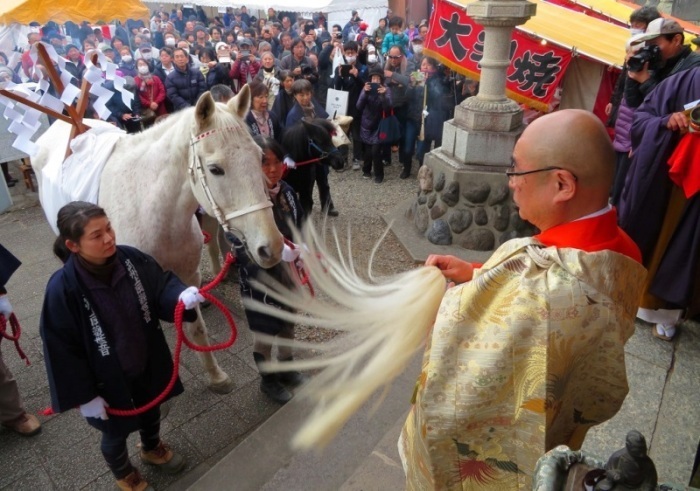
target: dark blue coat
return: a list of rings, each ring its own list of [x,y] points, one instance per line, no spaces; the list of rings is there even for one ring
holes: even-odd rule
[[[9,280],[13,273],[17,270],[21,263],[16,257],[0,244],[0,293],[6,293],[4,287]]]
[[[267,275],[280,283],[290,288],[295,288],[296,286],[290,274],[290,263],[281,262],[269,269],[263,270],[249,258],[242,243],[236,239],[234,243],[236,255],[236,264],[239,269],[239,279],[242,298],[248,297],[268,305],[272,305],[284,310],[291,311],[289,307],[283,306],[275,301],[263,290],[253,288],[250,283],[251,279],[259,280],[264,279],[261,274]],[[304,211],[293,188],[284,181],[280,181],[280,190],[276,196],[271,198],[273,205],[272,210],[276,224],[283,236],[289,240],[293,240],[293,234],[290,224],[300,230],[304,219]],[[279,319],[264,313],[256,312],[246,308],[245,311],[249,326],[252,331],[264,333],[270,335],[277,335],[284,327],[293,327],[294,323]]]
[[[298,103],[295,103],[294,105],[287,115],[285,126],[285,128],[289,128],[298,122],[301,121],[304,116],[304,111]],[[311,101],[314,109],[315,117],[317,118],[328,119],[328,114],[322,106],[312,97]]]
[[[177,68],[167,76],[165,84],[167,93],[167,97],[171,102],[175,111],[181,110],[190,107],[195,106],[200,96],[207,90],[206,86],[206,82],[202,74],[199,70],[188,67],[184,72]]]
[[[159,318],[172,323],[179,295],[186,287],[173,273],[163,271],[155,259],[131,247],[118,245],[117,258],[127,270],[127,279],[133,287],[141,307],[142,326],[147,344],[147,359],[145,371],[138,378],[145,387],[141,397],[147,400],[135,401],[131,389],[132,384],[125,375],[120,365],[114,342],[100,318],[99,309],[78,275],[75,257],[70,257],[64,267],[52,275],[47,286],[40,322],[40,327],[53,410],[58,413],[69,410],[100,396],[113,408],[128,409],[148,402],[160,394],[167,385],[173,370],[172,357],[160,325]],[[103,431],[133,431],[139,428],[138,418],[110,416],[103,426]],[[183,387],[178,379],[168,398],[183,393]],[[196,318],[196,311],[187,311],[189,320]]]

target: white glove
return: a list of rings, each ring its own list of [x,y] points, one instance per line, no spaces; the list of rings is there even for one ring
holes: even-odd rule
[[[287,156],[285,156],[283,161],[287,167],[287,168],[294,169],[296,168],[296,163],[291,157]]]
[[[7,295],[4,295],[0,296],[0,314],[4,315],[6,319],[10,320],[9,319],[9,318],[13,311],[12,307],[10,303]]]
[[[422,113],[423,117],[427,117],[429,114],[430,113],[426,110],[428,109],[424,109]]]
[[[181,293],[178,300],[183,302],[186,310],[194,309],[198,304],[205,301],[204,297],[199,293],[199,288],[192,286],[190,286]]]
[[[296,260],[300,256],[301,252],[300,248],[298,246],[290,247],[286,242],[283,247],[282,256],[282,260],[286,262],[292,262]]]
[[[80,405],[79,408],[82,415],[87,418],[89,417],[102,419],[103,420],[108,420],[108,416],[106,411],[106,407],[110,407],[103,398],[98,396],[86,404]]]

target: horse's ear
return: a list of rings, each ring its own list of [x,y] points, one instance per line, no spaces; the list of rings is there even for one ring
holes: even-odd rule
[[[249,86],[246,83],[242,88],[237,95],[230,100],[227,105],[228,109],[235,115],[236,115],[242,119],[246,116],[250,108],[251,102],[251,95]]]
[[[209,120],[213,117],[216,109],[216,105],[209,91],[207,91],[200,97],[197,103],[195,111],[195,118],[199,126],[205,126]]]

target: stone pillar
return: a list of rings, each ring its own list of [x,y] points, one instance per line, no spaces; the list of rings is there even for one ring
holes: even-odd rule
[[[393,230],[416,260],[424,259],[425,251],[431,248],[444,253],[457,253],[468,258],[483,259],[485,254],[474,251],[491,251],[507,240],[520,236],[531,235],[534,229],[520,219],[513,205],[504,171],[508,167],[515,142],[523,130],[522,111],[518,104],[506,97],[506,73],[510,63],[510,45],[514,27],[524,23],[535,13],[536,5],[525,0],[478,0],[465,7],[469,16],[484,27],[485,35],[478,96],[469,98],[456,107],[454,118],[444,124],[442,146],[427,154],[419,174],[419,188],[417,197],[401,205],[402,211],[392,213],[394,221]],[[445,250],[434,246],[449,246]]]

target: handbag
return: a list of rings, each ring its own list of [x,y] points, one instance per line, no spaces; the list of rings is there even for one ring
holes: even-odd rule
[[[399,140],[401,136],[400,124],[397,117],[393,114],[393,109],[391,109],[388,116],[385,110],[383,113],[383,117],[379,123],[378,134],[380,142],[385,143],[391,143]]]
[[[347,116],[348,98],[349,93],[345,91],[329,88],[327,92],[326,106],[325,109],[328,114],[334,117],[339,116]]]
[[[141,110],[141,122],[144,127],[149,127],[154,123],[157,116],[154,110],[149,107]],[[153,89],[152,84],[149,88],[149,98],[152,103],[153,101]]]

